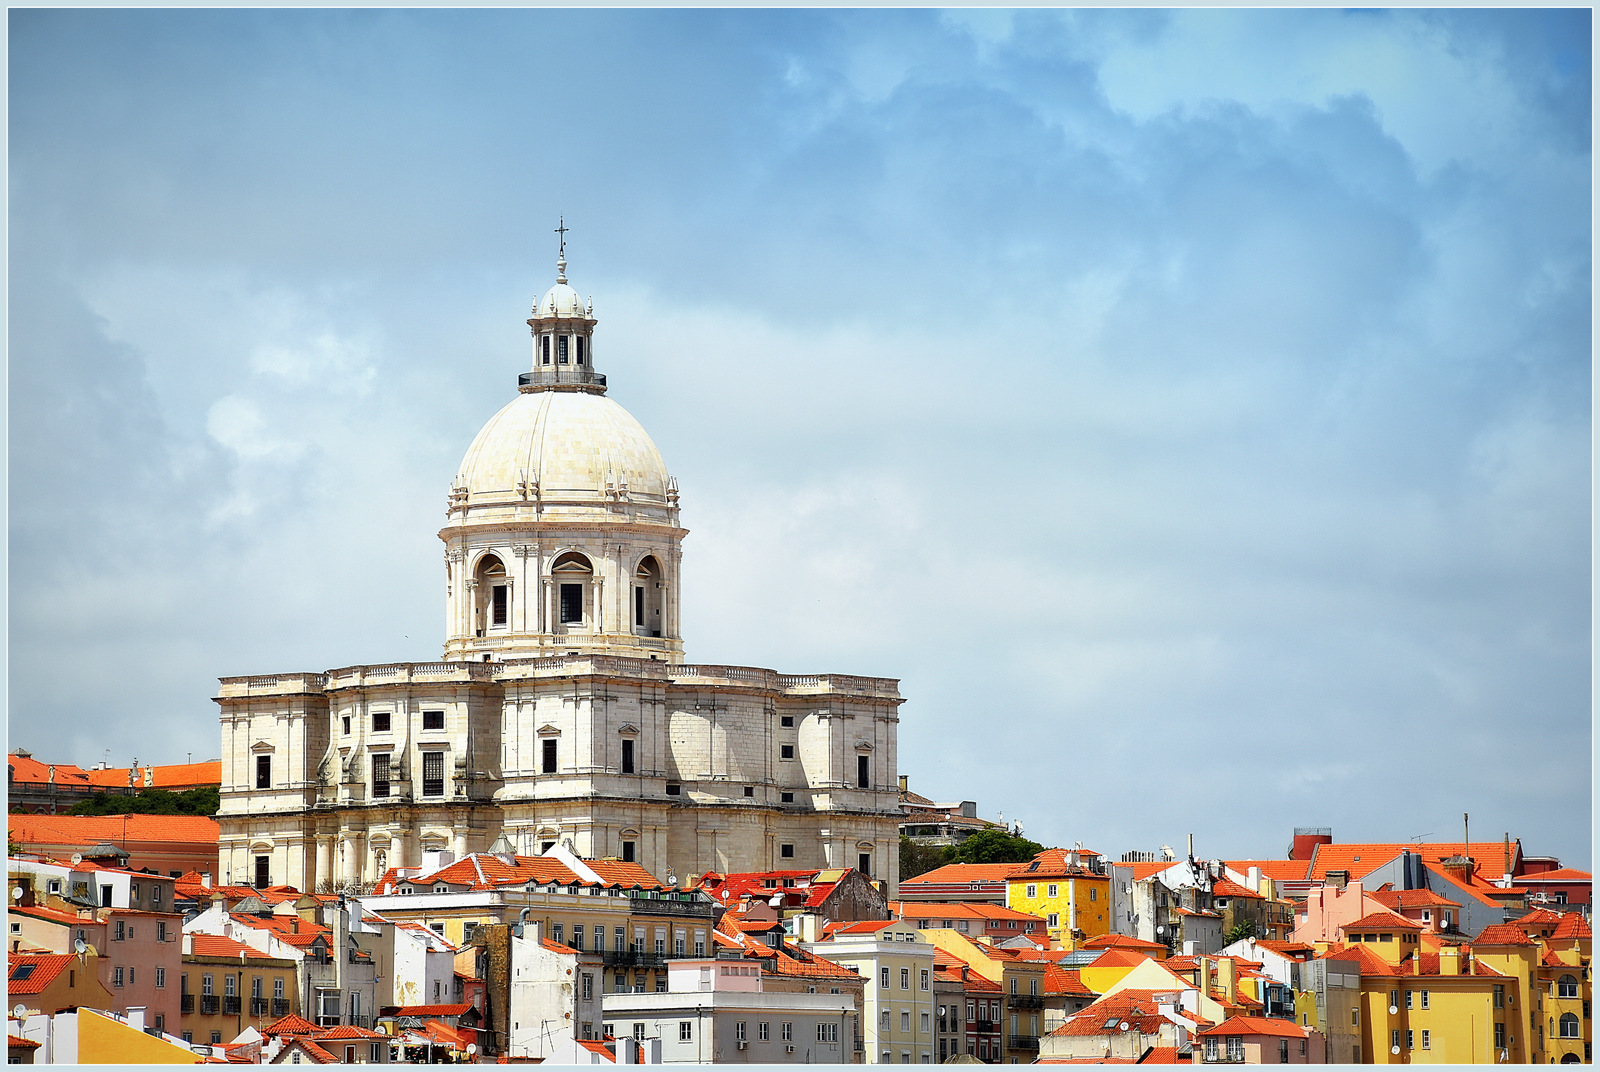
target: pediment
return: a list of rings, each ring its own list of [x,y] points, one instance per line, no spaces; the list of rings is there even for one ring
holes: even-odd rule
[[[561,731],[557,726],[547,723],[537,729],[536,734],[540,736],[559,736]]]
[[[632,735],[637,736],[640,732],[637,726],[630,723],[624,723],[618,730],[619,735]]]
[[[253,753],[271,753],[275,751],[275,745],[271,742],[263,739],[257,741],[251,745],[250,750]]]

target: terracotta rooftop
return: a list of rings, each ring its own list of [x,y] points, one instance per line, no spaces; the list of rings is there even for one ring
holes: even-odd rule
[[[1152,952],[1165,951],[1166,947],[1160,943],[1145,941],[1129,936],[1108,933],[1085,941],[1080,948],[1088,950],[1119,948],[1138,951],[1142,950]]]
[[[193,939],[192,955],[267,960],[277,959],[225,936],[195,933],[185,936]]]
[[[1226,862],[1226,866],[1238,873],[1247,874],[1252,867],[1259,868],[1264,877],[1271,878],[1276,882],[1295,881],[1307,879],[1310,861],[1300,860],[1235,860]]]
[[[1387,930],[1421,931],[1421,927],[1418,923],[1394,912],[1385,909],[1370,913],[1356,920],[1342,925],[1340,929],[1347,933],[1352,931]]]
[[[260,1029],[260,1033],[265,1036],[286,1035],[299,1036],[297,1035],[311,1036],[322,1030],[304,1017],[291,1013]]]
[[[42,993],[75,958],[72,954],[33,954],[13,953],[8,956],[8,971],[7,990],[9,994],[16,995]]]
[[[1262,895],[1227,878],[1220,878],[1213,885],[1213,896],[1256,899],[1264,899]]]
[[[1564,940],[1577,939],[1592,939],[1591,925],[1578,913],[1562,913],[1562,920],[1551,933],[1551,938]]]
[[[54,766],[54,783],[59,785],[85,787],[90,786],[89,773],[74,765],[68,764],[46,764],[32,758],[10,753],[7,758],[11,769],[11,780],[20,783],[30,783],[49,784],[51,779],[50,768]]]
[[[146,788],[146,771],[150,772],[151,782],[149,788],[163,789],[184,788],[221,784],[221,759],[207,762],[133,768],[109,768],[85,772],[90,785],[106,788],[125,788],[131,785],[137,789]]]
[[[1213,1027],[1196,1032],[1199,1037],[1252,1035],[1304,1039],[1308,1038],[1308,1032],[1291,1021],[1282,1019],[1247,1016],[1234,1016]]]
[[[170,841],[215,847],[219,839],[219,827],[215,820],[204,816],[119,815],[113,816],[56,816],[12,814],[8,817],[8,830],[12,838],[23,845],[40,844],[92,845],[107,841],[119,845],[124,841]]]
[[[1367,895],[1392,910],[1412,909],[1426,907],[1460,907],[1459,903],[1444,897],[1427,889],[1414,889],[1410,890],[1387,890],[1372,892]]]
[[[940,925],[937,921],[945,919],[967,919],[1002,920],[1042,924],[1046,921],[1041,917],[994,904],[974,902],[939,903],[933,902],[900,902],[900,915],[903,920],[929,920],[931,930]]]
[[[1515,924],[1509,923],[1487,925],[1473,941],[1473,945],[1532,945],[1533,941],[1525,931]]]
[[[902,893],[909,887],[915,890],[916,886],[929,884],[1000,883],[1005,882],[1021,865],[1015,863],[973,864],[958,863],[946,865],[899,883]]]

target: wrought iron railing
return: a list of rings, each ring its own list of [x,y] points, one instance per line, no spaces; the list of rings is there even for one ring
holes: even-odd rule
[[[195,1005],[194,995],[185,993],[180,996],[180,1012],[183,1014],[189,1014],[193,1013]]]
[[[216,995],[206,995],[202,994],[200,1001],[200,1010],[202,1014],[217,1014],[220,1008],[220,998]]]

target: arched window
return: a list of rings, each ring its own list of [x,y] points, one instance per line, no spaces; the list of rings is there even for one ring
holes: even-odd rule
[[[558,621],[565,626],[582,626],[587,619],[586,609],[589,603],[589,588],[593,580],[593,568],[588,558],[577,552],[566,552],[557,557],[551,568],[557,589],[558,611]]]
[[[635,571],[633,590],[633,633],[638,636],[659,637],[663,635],[664,573],[658,560],[652,555],[646,555]]]
[[[1557,986],[1557,996],[1561,998],[1579,998],[1579,987],[1578,980],[1573,975],[1565,974],[1559,978]]]
[[[482,636],[490,629],[505,629],[509,623],[509,581],[504,564],[499,557],[493,554],[486,554],[478,563],[475,573],[477,583],[475,604],[475,629],[478,636]]]
[[[1579,1018],[1574,1013],[1564,1013],[1560,1018],[1560,1037],[1564,1039],[1574,1039],[1581,1038],[1581,1028]]]

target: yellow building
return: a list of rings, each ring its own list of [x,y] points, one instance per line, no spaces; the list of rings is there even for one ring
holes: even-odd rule
[[[1464,947],[1445,947],[1437,953],[1421,952],[1420,926],[1391,912],[1380,910],[1342,927],[1347,943],[1331,950],[1341,959],[1358,961],[1361,969],[1361,991],[1356,1016],[1360,1033],[1358,1062],[1377,1064],[1417,1064],[1521,1063],[1529,1060],[1527,1031],[1521,1026],[1526,994],[1519,981]]]
[[[1527,1040],[1528,1059],[1534,1063],[1589,1062],[1592,1057],[1591,985],[1587,968],[1591,951],[1590,926],[1577,913],[1556,913],[1540,908],[1509,924],[1498,924],[1485,928],[1473,942],[1475,957],[1516,981],[1519,992],[1528,996],[1517,1017],[1519,1033]]]
[[[1051,943],[1060,948],[1077,949],[1084,940],[1109,933],[1111,912],[1109,879],[1101,866],[1099,854],[1084,850],[1047,849],[1035,856],[1029,864],[1020,866],[1007,879],[1007,908],[1044,918]]]

